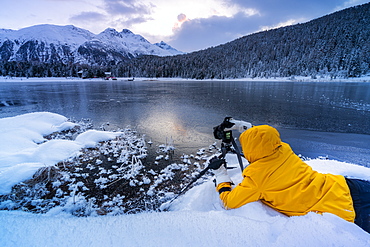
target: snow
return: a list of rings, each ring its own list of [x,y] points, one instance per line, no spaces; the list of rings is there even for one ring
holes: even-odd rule
[[[223,210],[213,183],[211,179],[195,186],[171,204],[168,212],[152,212],[129,215],[89,217],[77,217],[57,209],[51,210],[45,214],[34,214],[18,211],[0,211],[0,246],[8,247],[13,246],[370,246],[370,235],[354,224],[328,213],[321,215],[313,213],[297,217],[287,217],[258,202],[250,203],[238,209],[230,210]],[[112,139],[120,132],[106,132],[91,130],[78,135],[74,140],[46,140],[42,137],[53,132],[76,127],[66,117],[57,114],[45,112],[37,112],[0,120],[0,194],[8,193],[12,185],[31,177],[38,168],[54,164],[76,154],[81,148],[94,146],[100,141]],[[350,177],[370,180],[370,169],[365,167],[333,160],[315,159],[305,161],[318,172],[346,175]],[[236,184],[241,180],[240,169],[233,169],[228,172]],[[228,154],[227,159],[230,166],[238,167],[236,156]]]
[[[5,194],[10,192],[12,186],[32,176],[39,168],[53,165],[70,157],[76,154],[80,149],[95,146],[98,142],[112,139],[120,134],[120,132],[106,132],[90,130],[78,135],[74,141],[68,140],[55,140],[47,141],[42,137],[55,132],[70,129],[77,126],[69,121],[63,116],[57,114],[45,112],[39,113],[31,113],[13,117],[0,119],[0,194]]]
[[[133,33],[129,30],[123,28],[122,32],[117,32],[115,29],[109,28],[96,36],[97,39],[105,44],[109,45],[110,47],[115,48],[122,51],[127,51],[136,56],[142,54],[163,56],[167,56],[180,54],[180,51],[176,54],[173,52],[177,51],[171,47],[167,46],[162,47],[155,44],[152,44],[143,37],[139,35]],[[172,50],[168,49],[172,48]]]
[[[161,43],[157,43],[153,44],[169,52],[173,55],[179,55],[184,54],[186,53],[177,50],[169,45],[163,41],[159,42]]]
[[[369,246],[369,236],[351,224],[329,215],[322,216],[311,213],[306,216],[288,218],[272,214],[257,203],[252,203],[240,210],[228,211],[211,211],[207,212],[193,211],[182,211],[159,213],[145,213],[134,215],[79,218],[67,216],[34,215],[15,212],[0,212],[1,223],[0,234],[2,246],[130,246],[226,246],[354,246],[358,247]]]
[[[71,25],[63,26],[52,25],[44,24],[40,24],[42,25],[37,25],[20,29],[21,30],[6,30],[0,31],[0,41],[3,41],[7,39],[12,40],[26,41],[29,40],[36,40],[43,41],[49,44],[51,43],[58,44],[67,44],[72,45],[73,49],[77,49],[79,45],[89,40],[93,39],[96,35],[88,31]]]
[[[76,52],[79,46],[89,42],[93,43],[97,41],[104,47],[115,50],[116,49],[124,53],[130,53],[135,56],[143,54],[151,55],[166,56],[176,55],[182,53],[169,46],[162,47],[151,43],[141,36],[133,33],[125,28],[122,32],[118,32],[114,29],[108,28],[99,34],[94,34],[87,30],[70,25],[64,26],[45,24],[23,28],[19,30],[0,29],[0,43],[6,40],[19,41],[22,43],[31,40],[36,40],[44,42],[47,44],[64,45],[66,44],[72,47],[72,52]]]

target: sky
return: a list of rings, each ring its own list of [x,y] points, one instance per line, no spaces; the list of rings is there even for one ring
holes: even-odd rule
[[[342,9],[369,2],[369,0],[240,0],[16,0],[0,0],[0,28],[17,30],[23,28],[39,24],[72,25],[85,29],[97,34],[108,28],[114,28],[118,31],[128,29],[135,33],[141,35],[152,43],[163,41],[177,49],[186,52],[199,50],[225,43],[246,35],[260,31],[283,26],[306,22]]]

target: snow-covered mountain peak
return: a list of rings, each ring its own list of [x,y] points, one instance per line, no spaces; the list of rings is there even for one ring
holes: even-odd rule
[[[87,30],[76,27],[72,25],[63,26],[44,24],[29,27],[18,30],[0,29],[0,59],[6,60],[27,61],[62,61],[71,60],[72,55],[75,61],[82,63],[103,64],[109,63],[113,60],[118,62],[125,58],[132,58],[141,55],[146,55],[169,56],[177,54],[151,43],[140,35],[134,33],[128,29],[124,29],[120,32],[113,28],[108,28],[98,34],[94,34]]]
[[[97,35],[97,38],[104,40],[104,42],[111,43],[118,43],[116,42],[123,43],[135,43],[142,42],[147,43],[151,43],[141,36],[134,33],[127,29],[123,29],[122,32],[118,32],[116,29],[112,28],[108,28],[104,30],[104,31]]]
[[[163,41],[159,42],[161,43],[156,43],[156,45],[163,48],[169,46],[168,44]]]
[[[127,29],[123,29],[121,33],[124,36],[128,38],[131,38],[139,42],[149,43],[151,43],[142,36],[137,34],[135,34],[131,31]]]
[[[157,43],[153,44],[155,45],[162,49],[167,51],[173,55],[177,55],[184,54],[184,52],[179,51],[174,48],[163,41],[159,42],[161,43]]]
[[[123,29],[121,33],[126,34],[133,34],[132,31],[131,31],[128,29]]]
[[[122,53],[128,52],[134,57],[141,55],[151,55],[164,56],[168,56],[173,55],[168,50],[164,49],[152,44],[147,40],[143,37],[141,35],[135,34],[131,31],[127,29],[123,29],[122,32],[117,32],[114,28],[109,28],[97,35],[97,38],[110,47],[117,50]]]
[[[69,42],[73,40],[77,43],[81,40],[87,40],[92,39],[95,35],[89,31],[76,27],[72,25],[63,26],[51,25],[43,24],[45,25],[40,25],[24,28],[17,31],[20,34],[26,38],[31,37],[37,40],[42,39],[46,41],[51,40],[65,41]]]
[[[121,33],[119,33],[116,29],[112,28],[108,28],[106,29],[98,35],[103,36],[103,35],[107,36],[116,37],[114,36],[122,37]]]
[[[74,48],[83,43],[94,38],[95,36],[94,34],[86,30],[76,27],[72,25],[64,26],[51,25],[47,24],[38,25],[24,28],[16,31],[12,30],[8,30],[4,32],[0,32],[0,41],[9,40],[16,40],[22,43],[30,40],[37,41],[45,42],[47,44],[66,44],[70,45]]]

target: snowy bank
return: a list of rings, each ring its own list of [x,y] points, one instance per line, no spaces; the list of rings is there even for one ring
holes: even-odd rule
[[[76,218],[78,217],[34,215],[18,212],[0,212],[0,244],[5,247],[36,246],[51,246],[88,247],[112,246],[151,247],[168,246],[187,247],[228,246],[232,247],[243,246],[277,246],[281,247],[294,246],[332,246],[365,247],[370,245],[370,236],[355,226],[332,215],[318,215],[312,212],[306,216],[289,218],[277,215],[257,203],[252,203],[238,210],[228,211],[210,211],[206,212],[192,211],[183,211],[159,213],[145,213],[133,215]]]
[[[313,213],[304,216],[294,217],[287,217],[258,202],[250,203],[238,209],[226,211],[222,208],[212,180],[196,186],[174,202],[170,212],[143,213],[134,215],[106,216],[102,217],[73,217],[69,215],[51,212],[44,215],[39,215],[14,211],[0,211],[0,245],[5,246],[130,246],[197,246],[201,247],[208,246],[313,246],[349,246],[364,247],[370,245],[370,235],[355,225],[331,214],[320,215]],[[334,161],[317,159],[307,162],[322,170],[326,170],[327,165],[334,174],[337,166],[340,174],[351,173],[352,177],[370,178],[370,169]],[[240,172],[236,169],[231,172],[234,181],[240,180]],[[227,160],[231,163],[236,161],[236,157],[229,156]]]
[[[80,149],[93,146],[99,142],[115,138],[120,132],[105,132],[92,130],[79,134],[74,141],[70,140],[46,140],[44,136],[57,132],[64,131],[76,127],[76,124],[70,122],[63,116],[57,114],[45,112],[39,113],[32,113],[21,115],[14,117],[0,119],[0,194],[5,194],[10,192],[12,186],[22,181],[30,178],[39,168],[53,165],[70,157],[77,154]]]
[[[287,217],[258,202],[250,203],[238,209],[225,211],[222,207],[211,178],[195,186],[172,204],[169,212],[157,212],[128,215],[92,217],[76,217],[59,210],[51,210],[45,214],[34,214],[17,211],[0,211],[0,246],[11,247],[22,246],[165,246],[307,246],[370,246],[370,235],[354,224],[328,213],[321,215],[313,213],[297,217]],[[1,147],[0,164],[0,186],[2,193],[8,192],[11,186],[31,176],[37,169],[74,155],[81,147],[92,146],[100,141],[113,138],[118,133],[94,131],[88,131],[78,135],[74,140],[46,140],[42,137],[50,133],[76,127],[64,117],[51,113],[33,113],[10,118],[0,119],[0,143]],[[370,180],[370,168],[332,160],[314,159],[305,161],[318,172],[338,174],[356,178]],[[240,169],[232,169],[230,174],[234,182],[238,183],[241,179]],[[236,155],[227,155],[227,160],[230,166],[238,167]]]

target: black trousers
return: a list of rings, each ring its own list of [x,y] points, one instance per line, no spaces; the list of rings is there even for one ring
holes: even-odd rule
[[[357,179],[352,179],[346,178],[346,181],[350,189],[350,193],[352,197],[354,206],[355,214],[356,212],[355,224],[356,224],[369,233],[370,233],[370,181],[361,180]]]

